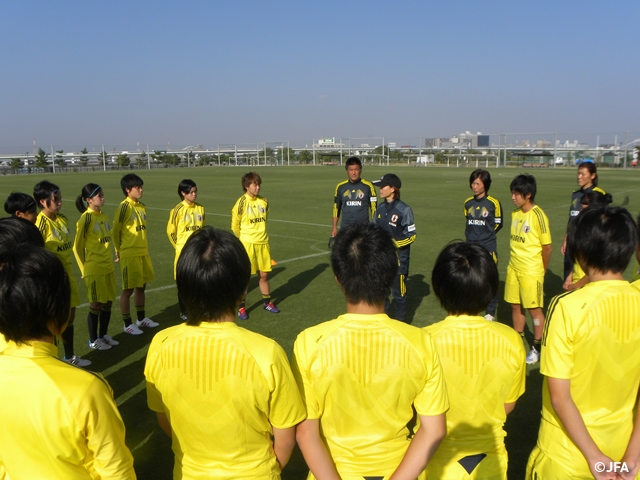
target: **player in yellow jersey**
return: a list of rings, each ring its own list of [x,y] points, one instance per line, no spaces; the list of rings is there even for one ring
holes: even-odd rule
[[[640,292],[624,279],[623,274],[638,244],[637,229],[631,216],[623,207],[590,206],[579,214],[568,231],[568,251],[578,261],[591,281],[583,288],[559,295],[551,301],[548,311],[548,320],[544,333],[540,372],[544,375],[542,417],[537,444],[529,459],[527,473],[528,479],[602,479],[635,478],[640,458],[640,420],[634,420],[640,382]],[[626,462],[615,469],[614,461]]]
[[[524,338],[526,323],[525,311],[528,310],[531,316],[534,332],[533,344],[527,356],[527,364],[539,362],[541,341],[545,318],[542,309],[544,305],[544,277],[552,254],[551,236],[547,217],[539,206],[534,203],[537,189],[535,179],[532,175],[522,174],[515,177],[510,186],[513,201],[517,208],[512,214],[510,237],[510,258],[507,270],[504,299],[512,305],[512,318],[514,329]]]
[[[149,408],[156,412],[160,425],[172,439],[172,447],[175,455],[174,478],[207,479],[280,479],[280,472],[287,463],[295,445],[295,425],[305,418],[305,411],[285,353],[275,341],[235,325],[235,313],[246,292],[250,277],[251,265],[243,245],[230,233],[207,226],[189,238],[178,261],[176,281],[179,295],[186,307],[187,323],[165,329],[155,336],[150,346],[145,367]]]
[[[245,194],[237,200],[232,210],[231,228],[234,234],[240,239],[246,250],[251,263],[251,274],[259,274],[259,288],[262,295],[264,310],[273,313],[279,313],[280,311],[271,300],[268,274],[272,269],[269,239],[266,226],[269,210],[268,200],[259,195],[261,187],[261,178],[256,172],[251,172],[244,175],[241,181]],[[239,305],[238,318],[245,320],[249,318],[244,301]]]
[[[167,227],[167,235],[171,244],[175,250],[174,273],[174,280],[176,273],[176,267],[181,251],[189,237],[204,226],[205,218],[204,207],[196,202],[197,196],[197,187],[195,181],[188,179],[183,179],[178,186],[178,192],[181,202],[174,207],[170,212]],[[181,318],[185,321],[185,309],[180,299],[179,300]]]
[[[72,248],[73,244],[67,218],[60,213],[62,198],[59,187],[51,182],[44,180],[34,186],[34,198],[40,209],[35,223],[45,241],[45,248],[55,254],[62,262],[65,267],[71,287],[71,306],[68,326],[62,336],[65,361],[84,368],[92,363],[88,360],[83,359],[74,354],[74,325],[76,306],[80,304],[79,292],[73,271]]]
[[[143,180],[135,174],[126,174],[121,180],[122,190],[126,198],[121,203],[116,211],[113,224],[112,238],[116,254],[116,262],[120,262],[122,278],[122,293],[120,297],[120,307],[124,323],[124,332],[134,335],[139,335],[143,333],[139,327],[157,327],[158,323],[145,316],[145,289],[147,283],[153,281],[155,277],[153,267],[148,252],[148,247],[146,217],[146,206],[139,201],[143,194]],[[137,317],[135,325],[132,321],[130,313],[130,298],[133,294]]]
[[[76,225],[76,233],[73,249],[82,277],[85,283],[89,305],[88,321],[89,347],[98,350],[106,350],[120,343],[108,334],[112,303],[116,296],[115,279],[112,250],[111,227],[108,218],[102,211],[105,200],[102,188],[98,184],[90,183],[83,187],[81,194],[76,199],[76,207],[82,214]]]
[[[125,429],[109,386],[101,376],[64,363],[58,359],[54,338],[62,333],[69,320],[70,294],[69,279],[64,266],[54,254],[38,246],[22,244],[0,252],[0,332],[7,338],[8,344],[0,359],[0,475],[8,479],[106,479],[135,480],[132,456],[125,444]]]
[[[450,405],[447,415],[447,434],[427,468],[427,479],[468,480],[474,479],[491,480],[506,480],[508,459],[504,443],[505,432],[503,428],[507,415],[514,409],[516,400],[524,393],[526,373],[525,350],[519,335],[510,327],[486,320],[481,315],[497,292],[499,280],[496,264],[490,253],[481,245],[468,243],[455,243],[447,246],[439,255],[433,268],[432,281],[434,292],[448,315],[445,319],[425,328],[431,335],[442,363]]]
[[[346,313],[335,319],[304,330],[297,338],[294,347],[293,371],[307,408],[307,419],[297,427],[297,439],[305,459],[311,471],[308,478],[353,480],[366,478],[387,479],[415,479],[420,476],[446,433],[445,413],[449,406],[441,365],[430,335],[424,330],[389,318],[385,313],[385,301],[390,292],[398,270],[397,249],[390,234],[376,224],[353,223],[339,230],[332,247],[331,262],[335,277],[346,297]],[[419,419],[419,426],[409,427],[416,411]]]

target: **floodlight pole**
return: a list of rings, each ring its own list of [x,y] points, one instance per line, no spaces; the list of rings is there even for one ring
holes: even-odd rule
[[[148,166],[148,170],[150,170],[150,157],[149,146],[147,143],[147,158]]]
[[[53,167],[53,172],[55,175],[55,159],[53,147],[51,144],[52,163]]]

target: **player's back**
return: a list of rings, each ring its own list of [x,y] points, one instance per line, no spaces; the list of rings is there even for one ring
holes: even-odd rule
[[[633,425],[633,412],[640,380],[640,291],[623,280],[595,281],[580,289],[560,295],[552,300],[549,309],[547,324],[543,338],[541,373],[548,377],[570,379],[571,395],[591,435],[603,451],[618,458],[624,453]],[[560,428],[561,424],[551,404],[546,384],[543,390],[543,419],[539,443],[545,451],[555,450],[556,435],[544,427],[548,425]]]
[[[497,450],[504,451],[503,440],[504,434],[503,425],[506,419],[504,404],[515,402],[525,389],[526,368],[524,347],[519,335],[510,327],[485,320],[482,316],[448,316],[442,321],[425,328],[432,335],[445,375],[451,408],[447,413],[447,436],[439,448],[438,453],[445,450],[453,450],[461,454],[479,454]]]
[[[370,315],[345,314],[336,319],[305,330],[296,340],[294,373],[297,377],[299,385],[304,384],[303,393],[307,406],[309,419],[320,419],[323,434],[332,458],[341,476],[358,475],[387,475],[394,471],[409,446],[409,432],[407,425],[413,416],[412,405],[419,415],[438,415],[449,409],[441,368],[431,339],[425,331],[390,319],[386,314]]]

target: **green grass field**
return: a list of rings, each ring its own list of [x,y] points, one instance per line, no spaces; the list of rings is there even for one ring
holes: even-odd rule
[[[272,255],[278,262],[270,276],[272,298],[282,311],[278,316],[263,311],[256,278],[252,279],[247,299],[250,318],[242,326],[275,339],[290,355],[296,335],[305,328],[336,317],[344,311],[344,299],[333,278],[330,266],[327,245],[331,230],[331,211],[335,185],[347,177],[342,167],[253,167],[263,178],[261,194],[269,199],[271,212],[268,226]],[[407,282],[409,318],[420,328],[440,320],[445,316],[431,290],[431,270],[437,254],[449,241],[464,238],[463,200],[470,194],[468,177],[472,169],[366,166],[362,177],[372,180],[391,170],[403,180],[402,199],[414,209],[418,239],[412,248],[410,274]],[[165,169],[136,171],[145,181],[143,202],[147,205],[150,254],[157,279],[147,287],[146,314],[160,323],[162,329],[179,323],[176,289],[173,280],[174,253],[165,233],[169,210],[178,203],[177,186],[182,178],[191,178],[198,183],[198,201],[206,208],[207,224],[229,230],[231,208],[241,193],[240,178],[250,167],[205,167],[193,169]],[[141,337],[123,334],[120,310],[115,302],[109,334],[122,343],[109,351],[88,350],[86,325],[87,305],[79,306],[76,315],[76,353],[94,362],[89,369],[102,373],[110,383],[127,429],[127,444],[133,452],[138,479],[172,479],[173,458],[169,440],[157,426],[155,415],[147,409],[143,372],[147,348],[155,331],[147,330]],[[559,252],[567,221],[570,195],[576,184],[574,168],[529,171],[538,179],[537,202],[549,217],[554,245],[554,251],[545,284],[546,303],[562,290],[562,257]],[[3,199],[12,191],[32,193],[34,184],[45,178],[60,186],[63,196],[63,211],[73,227],[80,215],[73,204],[84,183],[95,182],[102,186],[106,197],[105,212],[111,218],[123,195],[118,182],[125,172],[95,172],[0,177],[0,194]],[[527,390],[507,422],[507,447],[510,457],[509,478],[522,479],[527,458],[536,441],[540,414],[542,380],[536,364],[528,371]],[[612,195],[618,205],[628,196],[630,210],[635,216],[640,210],[640,171],[601,169],[599,185]],[[508,234],[512,207],[509,184],[513,177],[525,169],[492,169],[493,184],[490,193],[501,201],[505,212],[505,228],[498,235],[501,279],[505,274],[509,253]],[[298,451],[283,472],[283,479],[305,479],[307,468]],[[510,324],[510,307],[501,301],[498,314],[500,322]],[[76,278],[85,302],[84,284],[76,267]],[[631,278],[631,267],[625,274]]]

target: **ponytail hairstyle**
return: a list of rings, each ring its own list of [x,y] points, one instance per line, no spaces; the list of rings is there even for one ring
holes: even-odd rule
[[[100,186],[94,183],[90,183],[85,185],[82,189],[82,193],[77,197],[75,203],[76,207],[80,213],[84,213],[88,207],[84,204],[88,199],[92,198],[96,195],[102,190]]]
[[[32,196],[21,192],[12,192],[5,201],[4,208],[6,212],[15,218],[18,212],[35,214],[37,209],[36,202]]]

